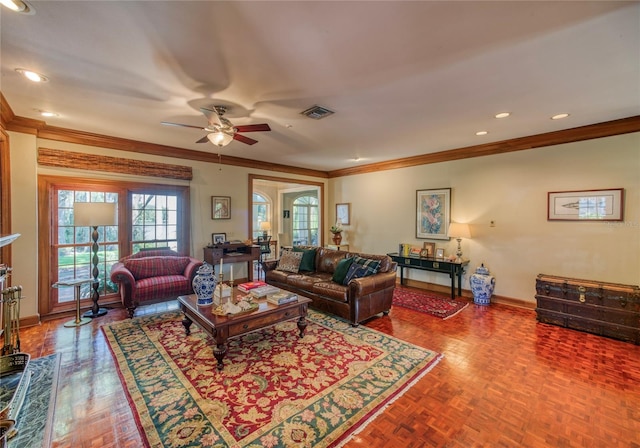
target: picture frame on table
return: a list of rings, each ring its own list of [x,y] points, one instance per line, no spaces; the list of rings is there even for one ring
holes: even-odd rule
[[[212,219],[216,220],[223,219],[231,219],[231,197],[227,196],[211,196]]]
[[[350,225],[350,203],[336,203],[336,223],[338,220],[344,225]]]
[[[450,218],[450,210],[451,188],[443,188],[441,189],[428,189],[416,191],[416,238],[427,239],[449,240],[450,239],[447,235]]]
[[[424,258],[433,257],[435,256],[435,243],[429,242],[423,242],[423,247],[420,253],[420,257]]]
[[[551,221],[623,221],[624,203],[624,189],[620,189],[592,190],[548,192],[547,220]]]
[[[212,242],[214,245],[226,243],[226,233],[213,233],[212,236]]]
[[[444,259],[444,248],[437,248],[435,252],[435,258]]]

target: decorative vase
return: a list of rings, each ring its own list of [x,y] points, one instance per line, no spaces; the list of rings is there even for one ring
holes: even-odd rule
[[[342,238],[341,232],[340,232],[332,234],[334,235],[332,239],[335,245],[340,245]]]
[[[478,305],[490,305],[490,299],[493,293],[495,285],[495,278],[491,276],[489,271],[483,264],[476,269],[475,273],[470,276],[470,284],[474,299],[474,303]]]
[[[212,266],[206,262],[201,265],[193,279],[192,286],[194,291],[197,296],[197,305],[204,306],[213,304],[213,295],[217,282],[214,274],[214,270]]]

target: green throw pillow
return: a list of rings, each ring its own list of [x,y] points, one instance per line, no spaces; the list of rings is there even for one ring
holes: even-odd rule
[[[341,260],[337,263],[332,279],[335,282],[342,285],[349,269],[349,268],[353,262],[354,258],[350,257]]]
[[[309,249],[307,250],[296,247],[292,248],[296,252],[303,252],[302,260],[299,267],[299,271],[307,271],[311,272],[315,271],[315,263],[316,249]]]

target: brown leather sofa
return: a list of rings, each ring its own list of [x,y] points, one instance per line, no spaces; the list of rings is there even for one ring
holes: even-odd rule
[[[388,314],[392,305],[393,294],[396,283],[396,275],[397,263],[393,262],[389,256],[356,253],[309,246],[300,246],[296,248],[305,250],[316,249],[313,271],[303,271],[295,273],[278,270],[278,260],[267,261],[262,263],[265,273],[265,279],[267,283],[312,299],[312,307],[338,316],[348,320],[353,326],[380,313]],[[380,261],[377,273],[364,277],[352,279],[347,285],[339,284],[332,280],[336,267],[341,260],[355,256]]]

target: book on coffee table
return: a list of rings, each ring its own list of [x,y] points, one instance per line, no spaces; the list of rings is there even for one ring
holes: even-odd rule
[[[280,290],[281,289],[271,285],[266,285],[264,286],[259,287],[249,290],[249,294],[257,298],[263,298],[270,294],[272,294],[282,291]]]
[[[298,300],[297,294],[287,291],[282,290],[276,293],[267,295],[267,302],[277,305],[293,302]]]
[[[242,292],[249,292],[249,291],[259,287],[268,286],[266,285],[268,284],[263,281],[251,281],[253,282],[248,282],[242,283],[237,285],[238,290]]]

